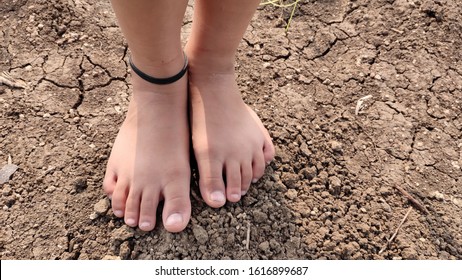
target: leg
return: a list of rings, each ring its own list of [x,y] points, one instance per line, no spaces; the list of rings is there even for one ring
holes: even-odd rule
[[[183,230],[189,221],[191,211],[189,195],[190,174],[189,157],[189,133],[187,113],[187,76],[174,83],[166,85],[149,84],[132,72],[133,93],[126,118],[116,138],[107,166],[104,187],[107,194],[112,197],[112,205],[115,216],[124,217],[128,226],[138,226],[145,231],[153,230],[156,222],[156,212],[159,200],[164,199],[163,220],[165,228],[169,231],[174,232]],[[187,1],[152,0],[111,0],[120,26],[130,48],[133,63],[142,71],[154,77],[163,78],[173,76],[182,69],[184,61],[181,45],[180,31]]]
[[[192,31],[186,49],[190,62],[189,90],[190,94],[191,118],[190,116],[193,146],[199,169],[201,194],[206,202],[213,207],[220,207],[228,200],[236,203],[249,189],[251,182],[255,182],[263,175],[266,164],[274,158],[274,149],[270,136],[255,113],[243,102],[235,79],[234,64],[236,51],[251,18],[260,0],[196,0]]]

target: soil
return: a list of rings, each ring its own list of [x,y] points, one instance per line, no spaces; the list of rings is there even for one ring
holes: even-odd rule
[[[0,84],[0,167],[7,165],[8,155],[19,168],[1,188],[0,209],[0,259],[376,259],[462,259],[462,253],[462,39],[462,6],[451,0],[312,0],[299,2],[287,33],[285,29],[291,10],[268,6],[260,7],[239,49],[237,64],[239,84],[246,102],[255,109],[269,130],[277,148],[276,160],[267,168],[265,175],[240,202],[217,209],[210,208],[200,199],[196,179],[191,182],[192,220],[184,232],[173,234],[166,232],[161,224],[149,234],[130,228],[113,215],[101,187],[105,168],[112,144],[125,113],[130,96],[129,71],[126,60],[128,51],[108,1],[84,0],[0,0],[0,70],[8,73],[18,84]],[[189,33],[193,8],[190,3],[185,20],[183,39]],[[389,241],[410,208],[409,214],[393,240]],[[370,95],[360,108],[356,108],[359,99]]]

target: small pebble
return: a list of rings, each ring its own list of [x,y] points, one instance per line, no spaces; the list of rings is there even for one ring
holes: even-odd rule
[[[48,187],[45,191],[45,193],[51,193],[55,191],[56,189],[56,187],[55,186],[52,186]]]
[[[9,196],[12,192],[12,191],[11,187],[7,186],[5,186],[2,191],[2,194],[5,196]]]
[[[268,251],[270,247],[270,245],[268,241],[265,241],[259,244],[259,249],[263,251]]]
[[[462,207],[462,200],[455,198],[451,197],[451,201],[454,202],[452,203],[459,207]]]
[[[436,191],[432,193],[431,196],[431,197],[441,201],[443,201],[445,197],[443,196],[445,195],[437,191]]]

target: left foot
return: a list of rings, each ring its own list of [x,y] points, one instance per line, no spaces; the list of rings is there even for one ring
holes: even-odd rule
[[[187,76],[169,85],[159,85],[148,83],[136,75],[132,75],[133,92],[126,118],[117,136],[108,162],[105,179],[103,185],[107,194],[112,197],[112,206],[114,214],[118,217],[124,217],[126,224],[132,227],[138,226],[142,231],[149,231],[153,229],[156,223],[156,212],[160,199],[165,201],[162,214],[164,226],[169,232],[178,232],[183,230],[189,222],[191,210],[189,195],[190,177],[189,154],[189,133],[187,113]],[[184,57],[180,56],[177,65],[182,65]],[[175,66],[173,71],[177,71]]]
[[[189,73],[190,122],[193,147],[199,170],[201,195],[207,204],[212,207],[222,207],[228,201],[237,203],[248,190],[251,183],[255,182],[263,176],[266,164],[272,160],[275,152],[270,136],[255,112],[243,102],[235,79],[234,66],[223,61],[214,61],[208,56],[203,57],[187,50],[189,58]]]

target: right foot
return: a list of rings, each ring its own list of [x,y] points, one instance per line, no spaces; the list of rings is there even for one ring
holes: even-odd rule
[[[133,73],[132,75],[133,93],[126,118],[117,136],[108,163],[104,183],[104,190],[112,200],[112,208],[115,215],[124,218],[126,224],[132,227],[138,226],[142,231],[149,231],[153,229],[156,223],[156,212],[160,199],[165,201],[162,214],[164,227],[171,232],[178,232],[183,230],[189,222],[191,211],[189,194],[190,178],[189,153],[189,133],[187,113],[187,75],[175,83],[167,85],[155,85],[146,82]],[[179,61],[177,65],[181,66],[183,62]]]
[[[233,59],[211,59],[209,54],[202,55],[190,49],[186,49],[190,57],[189,95],[190,99],[190,121],[193,147],[199,171],[201,195],[208,205],[212,207],[222,207],[227,200],[231,202],[238,202],[249,189],[252,181],[254,183],[264,175],[265,165],[274,158],[274,147],[267,131],[254,111],[243,102],[235,77]]]

